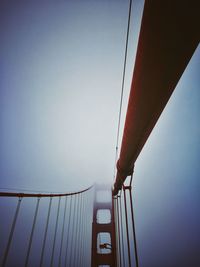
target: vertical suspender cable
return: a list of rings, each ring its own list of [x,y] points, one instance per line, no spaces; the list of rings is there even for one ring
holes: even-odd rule
[[[77,254],[77,244],[78,234],[79,230],[78,232],[79,221],[79,217],[80,201],[80,194],[78,194],[77,197],[78,200],[77,205],[77,210],[74,224],[76,222],[75,230],[74,245],[74,253],[73,257],[72,266],[77,266],[75,265]]]
[[[132,0],[130,0],[129,3],[129,7],[128,22],[127,26],[126,41],[125,49],[124,60],[123,70],[122,81],[121,89],[120,104],[118,120],[117,136],[116,145],[115,161],[114,168],[114,178],[115,180],[115,175],[116,165],[118,154],[118,153],[119,135],[121,119],[122,107],[123,96],[124,90],[125,75],[126,71],[126,63],[127,59],[128,43],[129,38],[130,24],[131,13],[132,5]]]
[[[83,257],[84,255],[84,251],[85,245],[84,247],[85,235],[85,227],[84,229],[85,224],[85,220],[86,216],[84,216],[83,215],[82,226],[82,236],[81,247],[81,251],[80,251],[81,253],[80,257],[80,261],[84,267]],[[85,197],[84,195],[83,204],[83,214],[85,215]]]
[[[67,197],[66,195],[65,200],[64,212],[63,221],[62,229],[61,238],[60,252],[59,255],[59,262],[58,266],[60,267],[61,265],[61,258],[62,254],[63,242],[64,231],[65,225],[66,212],[67,202]]]
[[[119,257],[120,267],[122,266],[121,255],[121,236],[120,229],[119,214],[119,207],[118,200],[119,196],[117,196],[116,203],[117,201],[116,205],[117,203],[117,219],[118,229],[118,233],[119,247]]]
[[[67,265],[68,248],[69,244],[69,235],[70,227],[71,217],[72,203],[72,194],[70,197],[70,202],[69,215],[69,219],[67,229],[66,244],[65,260],[65,262],[64,266],[66,267]]]
[[[135,225],[134,218],[133,205],[132,200],[131,189],[129,189],[130,200],[131,210],[132,223],[133,233],[134,244],[135,254],[136,267],[139,267],[138,258],[137,247],[136,236]]]
[[[22,199],[23,198],[19,197],[17,206],[13,220],[10,233],[9,236],[7,244],[4,255],[2,263],[2,265],[0,266],[4,267],[6,264],[7,258],[9,251],[13,236],[13,235],[15,228],[16,223],[19,212],[20,207]]]
[[[114,211],[114,215],[115,227],[116,243],[116,262],[118,267],[120,267],[120,255],[119,240],[119,229],[117,217],[118,217],[117,206],[117,198],[115,197],[113,197]]]
[[[129,236],[128,221],[127,209],[126,196],[126,190],[124,186],[123,185],[124,197],[125,212],[126,228],[127,240],[128,252],[128,256],[129,266],[131,267],[131,263],[130,248]]]
[[[80,208],[79,219],[80,217],[79,222],[79,231],[78,238],[79,236],[78,241],[78,249],[77,262],[77,266],[80,266],[79,263],[80,254],[81,250],[80,252],[81,247],[82,233],[82,221],[83,213],[82,215],[83,209],[83,194],[80,195],[81,199]]]
[[[81,250],[81,255],[80,262],[80,266],[84,266],[83,264],[84,250],[85,245],[84,247],[85,241],[85,227],[84,229],[85,221],[85,215],[86,209],[85,200],[86,196],[84,194],[83,203],[83,208],[82,223],[82,235]]]
[[[40,199],[38,196],[35,212],[33,222],[31,233],[28,247],[26,258],[25,263],[25,267],[29,266],[28,265],[29,258],[32,242],[33,236],[36,222],[38,211]]]
[[[115,200],[116,202],[116,199],[113,195],[113,199],[112,201],[113,203],[112,207],[114,215],[115,229],[116,245],[116,259],[117,267],[119,267],[118,262],[118,257],[119,253],[117,252],[119,252],[118,239],[118,229],[116,217],[117,215],[116,204]]]
[[[57,233],[58,223],[60,209],[60,205],[61,197],[59,197],[58,206],[57,213],[56,222],[54,235],[53,246],[52,250],[51,261],[50,266],[53,267],[54,255],[55,246]]]
[[[120,195],[120,221],[121,229],[122,243],[122,254],[123,258],[122,256],[123,260],[123,267],[127,267],[125,265],[125,258],[124,243],[124,236],[123,229],[122,225],[123,227],[122,212],[122,204],[121,203],[122,199]]]
[[[92,229],[90,226],[91,221],[91,217],[89,216],[89,212],[91,209],[89,208],[91,204],[89,196],[90,198],[90,196],[88,193],[87,195],[86,202],[86,206],[87,208],[86,213],[88,216],[87,215],[87,220],[86,227],[87,237],[89,237],[91,233],[91,229]],[[87,266],[90,266],[91,264],[91,249],[88,248],[88,246],[86,246],[87,252]],[[85,241],[88,242],[88,240]]]
[[[78,218],[78,226],[77,233],[76,252],[75,262],[75,266],[78,266],[78,261],[79,251],[80,245],[79,241],[80,235],[80,226],[81,220],[80,222],[81,218],[80,216],[81,210],[81,195],[83,194],[79,194],[80,201],[79,206],[78,216],[77,214]]]
[[[81,200],[80,198],[80,206],[79,221],[79,228],[78,239],[77,254],[77,266],[80,266],[79,257],[80,259],[80,250],[81,244],[82,234],[82,230],[81,232],[82,228],[82,203],[83,205],[82,201],[83,203],[82,198],[82,193],[80,196]]]
[[[85,244],[84,249],[84,253],[83,256],[85,256],[84,259],[84,263],[86,267],[89,266],[90,266],[88,262],[89,259],[87,247]],[[84,239],[86,245],[87,241],[88,241],[87,238],[88,234],[87,229],[87,223],[88,225],[87,219],[88,219],[86,215],[85,217],[85,222],[84,227],[85,231],[84,229],[85,234]],[[88,197],[86,194],[85,201],[85,215],[88,210],[88,198],[86,197]]]
[[[70,266],[72,266],[72,257],[73,257],[72,253],[73,249],[74,237],[74,233],[75,229],[74,225],[76,210],[76,203],[77,195],[75,195],[74,207],[73,212],[72,227],[71,235],[70,250],[69,265]]]
[[[50,197],[49,205],[48,210],[47,219],[46,224],[44,237],[43,242],[41,255],[40,262],[40,267],[44,266],[43,265],[44,252],[46,243],[46,240],[48,228],[50,215],[52,202],[52,197]]]
[[[83,237],[83,226],[82,228],[83,224],[83,195],[81,195],[81,206],[80,221],[80,234],[79,245],[78,260],[78,266],[81,266],[81,262],[80,264],[81,258],[82,243]]]
[[[81,238],[80,253],[80,261],[79,266],[80,266],[82,262],[81,260],[82,254],[84,243],[84,218],[85,214],[84,209],[84,198],[85,192],[82,197],[82,214],[81,218],[82,216],[81,227]]]

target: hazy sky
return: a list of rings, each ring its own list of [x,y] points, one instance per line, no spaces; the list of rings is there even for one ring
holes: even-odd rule
[[[21,188],[45,191],[65,191],[76,190],[88,186],[96,181],[112,182],[114,164],[117,126],[127,23],[128,1],[84,1],[38,1],[34,3],[22,1],[7,1],[0,4],[0,124],[1,130],[0,149],[0,188]],[[198,47],[169,102],[136,163],[134,179],[135,191],[134,198],[140,257],[144,266],[153,267],[180,267],[187,266],[198,267],[200,263],[199,249],[200,245],[199,227],[200,223],[199,207],[200,199],[200,163],[200,126],[199,122],[200,108],[199,74],[200,64],[200,47]],[[123,129],[123,123],[132,74],[140,20],[143,5],[143,1],[133,1],[133,11],[130,34],[121,133]],[[176,266],[170,263],[176,261]]]
[[[27,3],[23,1],[13,2],[8,1],[6,5],[1,3],[1,41],[0,45],[1,61],[1,173],[1,187],[8,187],[25,188],[34,190],[59,191],[74,189],[89,185],[98,180],[111,182],[113,178],[117,124],[120,97],[128,11],[128,1],[56,1]],[[137,40],[138,25],[142,10],[143,2],[134,4],[133,11],[127,71],[126,95],[128,95],[133,67],[133,62]]]
[[[198,47],[169,102],[136,163],[135,176],[135,214],[137,222],[137,226],[141,260],[144,266],[156,267],[162,266],[185,267],[189,266],[198,267],[200,264],[200,256],[199,252],[200,244],[200,229],[199,231],[200,219],[199,207],[200,201],[200,166],[199,162],[200,156],[200,125],[199,121],[200,111],[200,93],[199,89],[200,79],[199,71],[200,67],[200,47]]]

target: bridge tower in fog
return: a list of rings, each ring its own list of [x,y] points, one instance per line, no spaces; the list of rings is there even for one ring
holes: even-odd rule
[[[94,194],[93,212],[92,235],[92,242],[91,265],[93,267],[97,267],[103,265],[115,267],[116,265],[116,243],[115,232],[114,209],[114,205],[112,196],[111,187],[103,185],[95,185]]]

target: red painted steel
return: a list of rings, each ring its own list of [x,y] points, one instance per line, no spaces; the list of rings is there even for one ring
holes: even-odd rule
[[[133,174],[134,165],[137,158],[150,134],[167,103],[180,78],[195,50],[199,43],[200,37],[200,18],[199,14],[198,1],[193,1],[191,4],[186,1],[174,1],[146,0],[145,3],[137,52],[128,105],[120,155],[117,165],[117,172],[113,195],[117,194],[127,176]]]
[[[115,231],[114,210],[114,205],[112,196],[110,201],[102,202],[98,201],[97,196],[97,192],[101,191],[104,192],[110,192],[110,195],[112,195],[111,188],[107,186],[101,185],[95,185],[95,193],[93,211],[92,237],[92,245],[91,266],[93,267],[97,267],[100,265],[108,265],[112,267],[116,267],[117,266],[116,259],[116,242]],[[107,233],[111,236],[110,237],[111,244],[101,244],[100,248],[106,248],[109,246],[110,250],[109,254],[98,253],[97,241],[98,235],[98,234],[102,233]],[[111,221],[108,223],[99,223],[97,220],[97,211],[103,209],[109,209],[111,213]]]

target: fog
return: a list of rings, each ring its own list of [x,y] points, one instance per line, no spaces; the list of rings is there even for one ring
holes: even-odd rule
[[[0,126],[1,130],[0,151],[0,191],[15,189],[48,192],[65,192],[78,190],[89,186],[95,182],[112,183],[115,157],[115,151],[126,33],[128,8],[128,1],[42,1],[1,1],[0,6]],[[142,266],[153,267],[185,266],[199,267],[200,261],[198,250],[200,243],[199,225],[200,221],[199,210],[200,194],[199,166],[200,150],[200,126],[199,122],[200,108],[199,76],[200,62],[200,47],[198,47],[150,137],[136,162],[134,177],[134,202],[139,255]],[[120,145],[137,44],[143,5],[143,1],[133,1],[130,33],[120,135]]]

